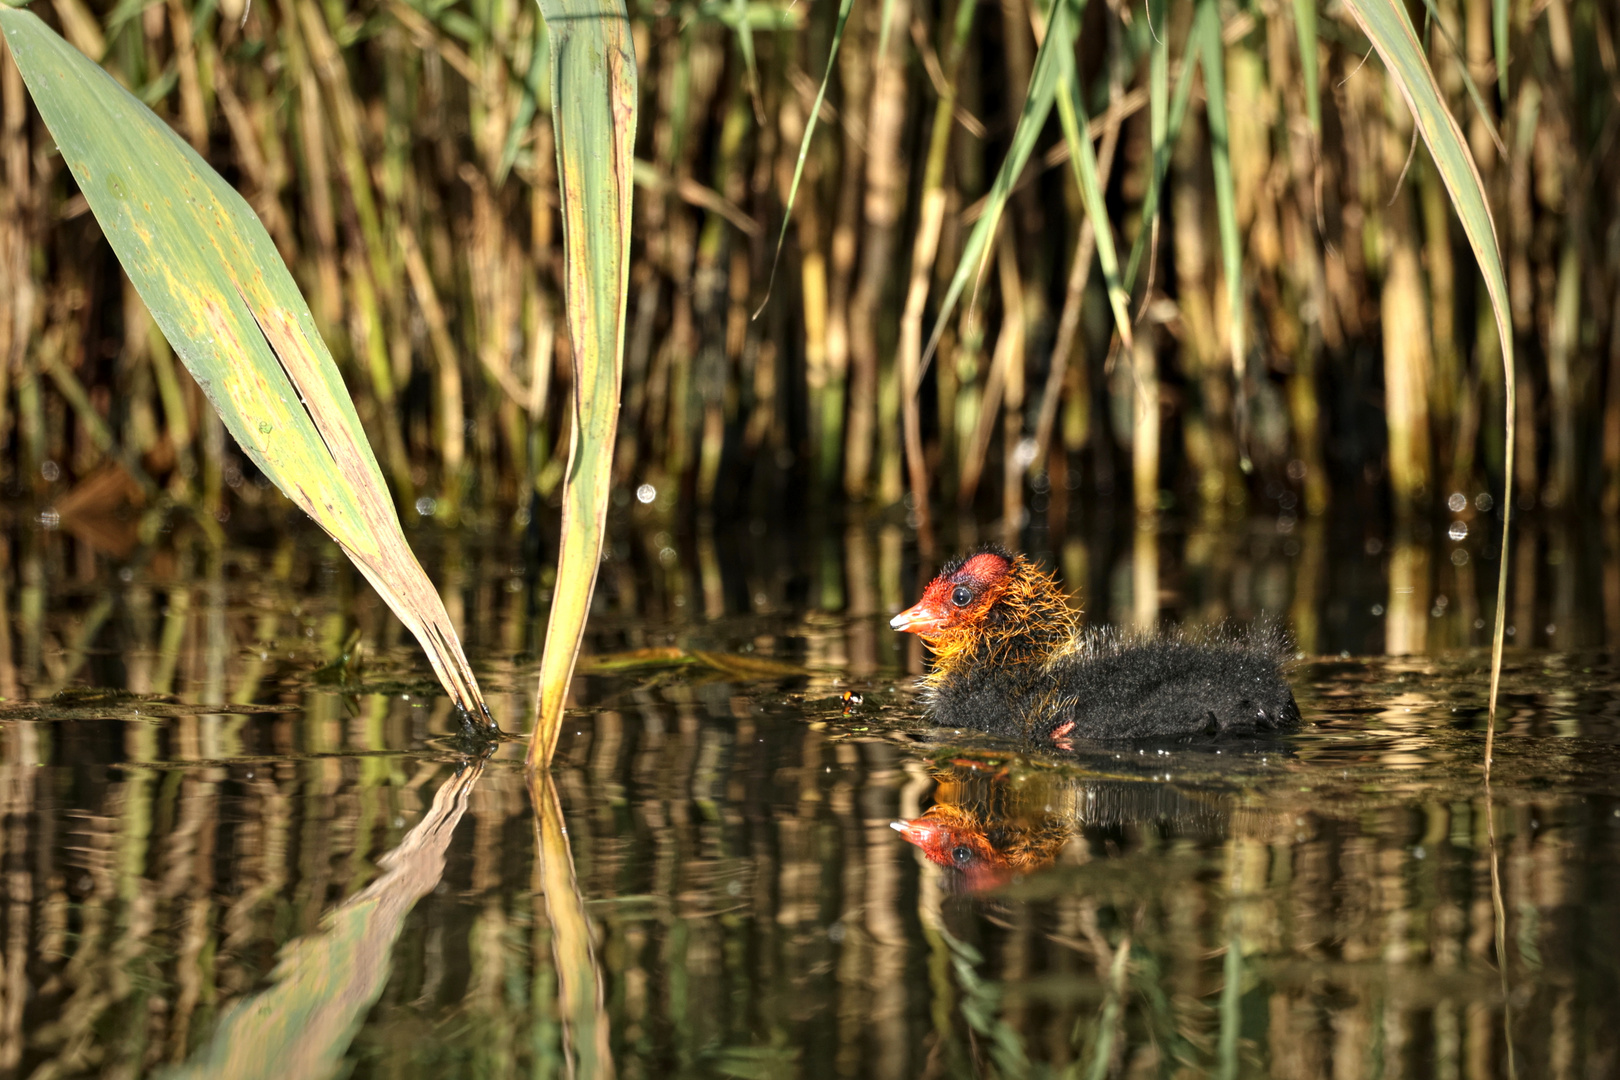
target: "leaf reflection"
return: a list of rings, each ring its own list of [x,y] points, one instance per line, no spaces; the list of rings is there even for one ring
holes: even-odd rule
[[[528,779],[535,816],[536,855],[539,862],[546,911],[552,930],[553,949],[568,1056],[576,1076],[597,1080],[607,1080],[615,1075],[609,1040],[610,1026],[603,1000],[601,973],[592,947],[591,930],[578,884],[567,829],[555,783],[548,771],[530,771]]]
[[[392,966],[392,950],[410,910],[442,880],[447,847],[484,767],[481,760],[462,766],[438,791],[428,812],[394,850],[379,860],[385,874],[324,918],[322,931],[296,940],[286,948],[273,975],[274,986],[228,1008],[208,1043],[185,1065],[163,1075],[171,1077],[275,1078],[279,1080],[313,1080],[335,1074],[368,1009],[380,996]]]

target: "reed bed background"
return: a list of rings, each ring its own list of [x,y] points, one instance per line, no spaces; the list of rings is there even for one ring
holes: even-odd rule
[[[1132,304],[1135,348],[1119,349],[1059,123],[1049,121],[985,261],[918,383],[914,489],[1015,527],[1032,497],[1066,511],[1070,494],[1126,498],[1142,515],[1177,506],[1219,516],[1261,504],[1319,514],[1335,500],[1386,492],[1398,511],[1497,486],[1502,388],[1497,337],[1473,259],[1404,106],[1351,19],[1334,4],[1319,13],[1313,70],[1302,67],[1295,4],[1259,3],[1221,9],[1231,194],[1244,249],[1237,308],[1227,301],[1204,74],[1172,155],[1157,228],[1142,218],[1150,164],[1148,50],[1164,34],[1175,83],[1194,6],[1171,3],[1156,27],[1141,6],[1093,3],[1084,12],[1078,55],[1108,208],[1124,250],[1149,230]],[[778,265],[772,261],[802,135],[834,36],[833,4],[641,4],[631,11],[642,97],[624,402],[615,467],[621,497],[721,514],[777,506],[908,505],[902,431],[909,370],[1007,145],[1025,97],[1044,8],[1010,1],[970,9],[895,0],[852,8]],[[250,199],[300,283],[338,359],[400,505],[452,525],[469,513],[527,518],[558,486],[570,431],[545,27],[534,6],[516,0],[211,3],[56,0],[39,11],[152,105]],[[1508,270],[1519,356],[1520,505],[1620,507],[1620,86],[1614,10],[1596,0],[1511,4],[1506,77],[1495,70],[1489,0],[1416,10],[1434,66],[1490,190]],[[10,486],[82,514],[171,498],[217,519],[268,496],[132,293],[5,56],[0,62],[4,184],[0,207],[0,465]],[[757,74],[744,63],[738,20],[750,26]],[[1245,328],[1234,371],[1234,312]]]

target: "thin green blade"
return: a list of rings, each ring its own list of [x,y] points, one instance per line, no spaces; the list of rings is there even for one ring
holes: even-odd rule
[[[526,761],[531,769],[548,765],[560,730],[563,707],[594,589],[603,541],[619,403],[628,275],[637,97],[636,62],[623,0],[540,0],[552,43],[552,102],[564,240],[567,315],[574,371],[575,415],[563,495],[562,533],[558,570],[539,677],[537,721]]]
[[[1133,244],[1123,281],[1127,293],[1133,290],[1141,259],[1153,234],[1153,224],[1158,214],[1164,179],[1170,159],[1170,149],[1176,141],[1186,114],[1192,87],[1192,77],[1197,67],[1197,51],[1190,49],[1184,54],[1172,101],[1168,93],[1168,40],[1166,27],[1155,44],[1150,65],[1150,143],[1152,151],[1152,167],[1142,209],[1142,225]],[[1155,20],[1155,26],[1165,26],[1165,20],[1162,14]]]
[[[387,490],[349,395],[305,302],[261,222],[241,197],[151,110],[28,11],[0,8],[0,28],[38,108],[114,251],[158,325],[254,464],[336,540],[424,647],[451,699],[480,726],[494,728],[444,605],[406,543]]]
[[[1095,152],[1089,133],[1089,120],[1079,86],[1079,75],[1074,55],[1074,44],[1079,28],[1065,1],[1061,0],[1054,5],[1048,37],[1061,36],[1056,56],[1059,67],[1059,88],[1055,96],[1061,123],[1070,152],[1069,156],[1086,214],[1092,225],[1098,259],[1103,273],[1109,302],[1124,348],[1133,349],[1133,336],[1127,308],[1128,294],[1122,284],[1113,231],[1099,181]]]
[[[765,296],[752,316],[756,319],[769,300],[789,224],[791,220],[809,150],[823,104],[852,6],[854,0],[841,0],[831,41],[826,69],[805,125],[789,191],[783,211],[783,217],[766,285]]]
[[[1498,238],[1482,182],[1468,145],[1439,88],[1400,0],[1346,0],[1407,102],[1415,122],[1442,177],[1484,277],[1499,332],[1504,367],[1507,416],[1504,471],[1503,528],[1489,702],[1490,713],[1494,716],[1499,681],[1505,612],[1516,406],[1513,340],[1509,300]]]
[[[1059,48],[1070,47],[1057,44],[1058,34],[1048,33],[1040,46],[1031,73],[1030,84],[1009,149],[987,196],[984,211],[970,232],[957,267],[943,297],[929,341],[923,353],[918,379],[926,368],[968,282],[979,273],[1012,191],[1026,164],[1053,105],[1059,80],[1060,65],[1055,54]],[[1054,9],[1064,1],[1055,0]]]

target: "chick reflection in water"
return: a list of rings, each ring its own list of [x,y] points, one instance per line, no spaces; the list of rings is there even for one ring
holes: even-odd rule
[[[947,869],[947,883],[968,893],[989,890],[1053,864],[1070,842],[1104,841],[1105,848],[1133,827],[1156,826],[1166,832],[1217,837],[1225,832],[1229,816],[1214,798],[1199,798],[1162,781],[1101,779],[1045,771],[1017,777],[1008,765],[983,769],[969,764],[935,770],[934,804],[919,817],[890,824],[931,861]]]

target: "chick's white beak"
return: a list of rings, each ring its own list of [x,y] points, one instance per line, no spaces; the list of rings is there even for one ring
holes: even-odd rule
[[[944,624],[944,615],[936,605],[924,600],[895,616],[890,623],[892,629],[903,632],[922,633],[941,628]]]

